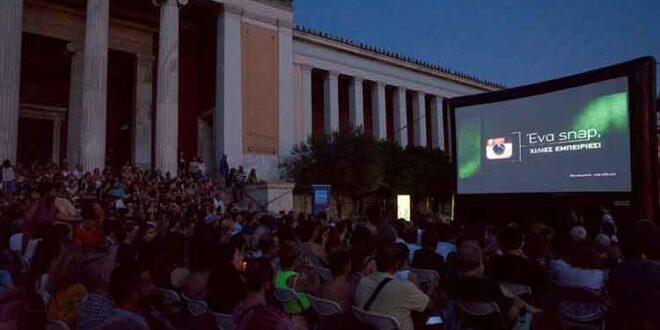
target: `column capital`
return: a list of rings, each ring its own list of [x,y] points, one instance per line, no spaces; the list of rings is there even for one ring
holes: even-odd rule
[[[160,7],[162,3],[174,5],[175,4],[179,6],[180,7],[186,6],[188,4],[189,0],[151,0],[152,4],[157,7]]]
[[[72,42],[67,43],[66,48],[67,53],[70,55],[72,55],[84,49],[83,45],[80,44],[72,41]]]
[[[300,64],[301,69],[304,71],[311,71],[313,70],[313,66],[305,64]]]
[[[385,82],[380,81],[376,81],[375,84],[376,87],[381,88],[385,88],[386,84],[387,85]]]
[[[328,73],[328,79],[335,80],[337,80],[340,73],[336,71],[329,70]]]
[[[364,80],[364,78],[357,76],[353,76],[352,82],[355,83],[362,83]]]
[[[138,53],[138,54],[135,55],[138,60],[141,61],[155,61],[156,57],[154,55]]]

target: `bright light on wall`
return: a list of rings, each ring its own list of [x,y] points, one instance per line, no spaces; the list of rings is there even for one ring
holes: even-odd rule
[[[405,219],[406,221],[410,221],[411,209],[410,210],[411,199],[410,195],[397,195],[397,218],[400,219]]]

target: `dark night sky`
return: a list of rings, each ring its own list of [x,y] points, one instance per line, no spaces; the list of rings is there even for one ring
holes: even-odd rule
[[[510,87],[567,75],[647,55],[660,59],[660,0],[535,0],[531,1],[471,0],[295,0],[294,5],[295,22],[300,25],[382,48],[474,75],[480,78],[503,83]]]

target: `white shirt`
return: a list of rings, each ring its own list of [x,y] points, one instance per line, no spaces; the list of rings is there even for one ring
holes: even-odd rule
[[[7,167],[3,167],[2,170],[2,181],[5,182],[9,182],[14,181],[16,180],[16,176],[13,168],[11,167],[5,168]]]
[[[448,255],[452,253],[457,253],[457,249],[455,244],[453,243],[441,241],[437,243],[436,251],[437,253],[443,256],[444,257],[446,261]]]
[[[604,287],[607,277],[607,271],[598,269],[586,269],[574,267],[562,260],[553,260],[550,264],[549,275],[556,285],[564,287],[579,287],[594,290],[600,292]]]

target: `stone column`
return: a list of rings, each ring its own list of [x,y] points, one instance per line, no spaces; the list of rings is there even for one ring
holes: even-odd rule
[[[403,87],[398,87],[395,92],[394,99],[393,119],[394,135],[394,140],[400,145],[405,148],[408,144],[407,125],[407,118],[406,113],[407,109],[406,96],[406,89]]]
[[[52,162],[58,164],[59,164],[60,153],[61,141],[61,133],[62,121],[59,119],[55,119],[53,122],[52,148]]]
[[[132,149],[133,153],[132,160],[135,165],[142,169],[151,169],[152,145],[152,121],[153,91],[153,73],[154,57],[150,55],[137,54],[135,64],[134,109],[132,123]]]
[[[338,72],[329,71],[324,80],[324,132],[327,134],[339,129],[339,107],[338,84]]]
[[[312,115],[313,110],[312,103],[312,67],[304,65],[301,66],[302,74],[302,101],[303,133],[303,139],[305,140],[312,135],[313,128]]]
[[[351,125],[355,128],[359,127],[364,131],[364,114],[363,107],[364,109],[363,100],[363,79],[359,77],[353,77],[349,91],[349,121]]]
[[[82,48],[73,43],[68,43],[67,49],[71,55],[70,85],[69,94],[69,102],[67,128],[67,160],[71,168],[78,166],[80,163],[81,139],[82,96],[83,88],[84,54]]]
[[[157,87],[157,99],[155,145],[155,169],[160,170],[163,175],[169,172],[172,176],[176,176],[178,171],[177,153],[178,149],[178,138],[179,62],[179,4],[182,0],[160,0],[160,18]]]
[[[215,154],[217,165],[219,163],[223,154],[227,155],[230,167],[242,163],[243,143],[242,89],[241,28],[241,9],[225,4],[222,11],[218,17],[217,25],[216,84],[216,103],[213,115]]]
[[[425,94],[422,92],[417,92],[413,100],[413,113],[414,127],[413,131],[414,135],[414,146],[427,147],[426,117],[426,109]]]
[[[376,82],[373,87],[372,92],[372,118],[373,134],[375,138],[379,140],[383,140],[387,138],[386,119],[386,105],[385,84],[381,82]]]
[[[279,117],[279,126],[278,133],[279,137],[278,144],[278,154],[285,157],[289,155],[292,148],[295,143],[295,122],[293,96],[293,38],[291,26],[278,25],[278,53],[279,81],[278,85],[279,95],[278,99]]]
[[[103,169],[105,164],[106,139],[107,77],[108,49],[109,15],[109,0],[88,0],[87,5],[83,77],[81,127],[81,147],[80,162],[84,171],[90,171],[96,168]]]
[[[0,3],[0,162],[9,159],[13,164],[16,160],[18,133],[21,54],[22,31],[23,25],[23,0],[2,0]]]
[[[445,150],[444,131],[443,112],[442,97],[438,96],[433,96],[431,104],[431,126],[432,142],[433,148]]]

